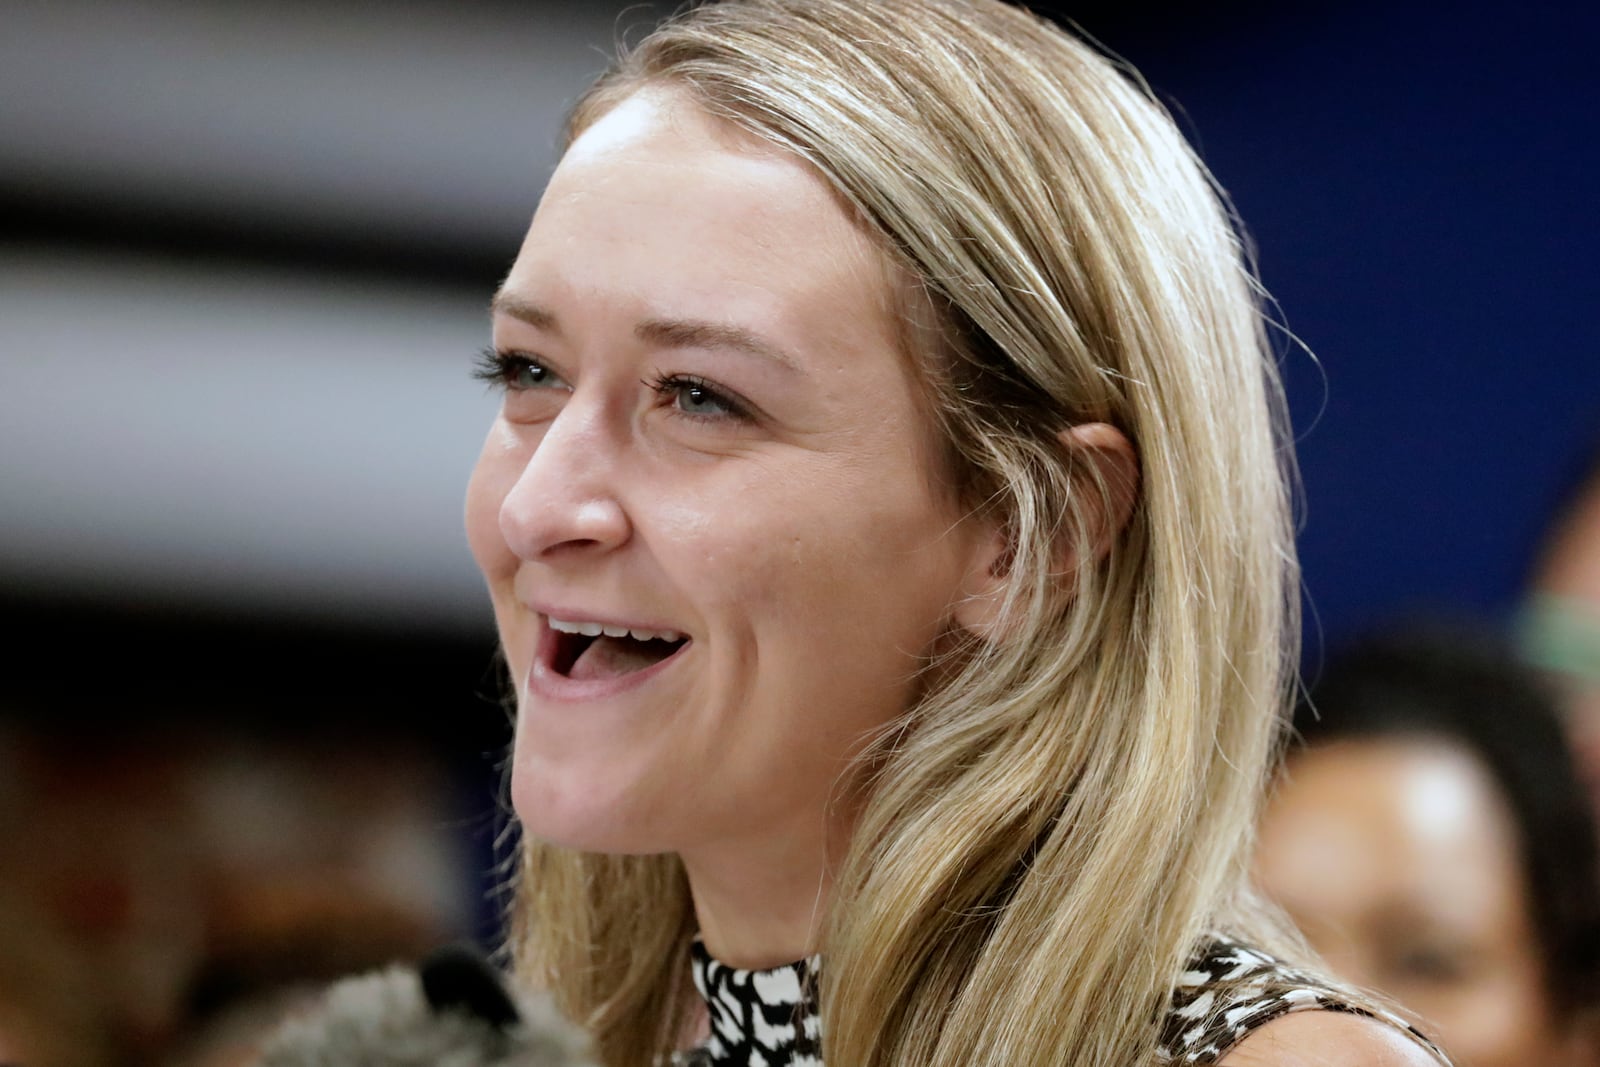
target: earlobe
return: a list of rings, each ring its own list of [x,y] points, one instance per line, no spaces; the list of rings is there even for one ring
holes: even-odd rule
[[[1130,520],[1138,498],[1140,473],[1137,455],[1127,436],[1109,423],[1097,422],[1072,426],[1057,434],[1074,478],[1074,506],[1078,508],[1078,522],[1062,524],[1061,542],[1055,546],[1055,572],[1061,576],[1065,594],[1072,595],[1079,566],[1079,544],[1072,531],[1081,529],[1095,561],[1104,557]],[[984,639],[993,638],[1012,573],[1011,561],[1014,550],[1007,530],[991,522],[982,532],[953,617],[961,628]]]

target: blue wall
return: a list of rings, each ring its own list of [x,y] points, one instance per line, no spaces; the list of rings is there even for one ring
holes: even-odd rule
[[[1594,260],[1600,244],[1600,20],[1595,8],[1522,9],[1467,2],[1446,12],[1411,7],[1239,18],[1156,39],[1103,37],[1140,66],[1160,94],[1174,99],[1259,244],[1262,272],[1290,327],[1317,357],[1292,349],[1284,357],[1307,500],[1301,546],[1308,594],[1322,633],[1308,615],[1307,651],[1399,614],[1442,609],[1502,614],[1513,604],[1548,514],[1600,440],[1600,276]]]

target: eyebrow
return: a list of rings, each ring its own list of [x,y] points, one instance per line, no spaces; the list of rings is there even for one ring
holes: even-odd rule
[[[644,342],[663,348],[713,348],[728,349],[771,360],[791,370],[800,370],[799,362],[780,346],[743,326],[700,320],[678,319],[648,319],[637,324],[634,329],[635,336]],[[559,335],[561,330],[557,316],[547,308],[501,291],[491,301],[490,312],[507,314],[537,328]]]
[[[535,327],[557,334],[561,332],[555,314],[539,305],[502,291],[497,291],[492,298],[490,304],[491,314],[506,314],[525,322]]]

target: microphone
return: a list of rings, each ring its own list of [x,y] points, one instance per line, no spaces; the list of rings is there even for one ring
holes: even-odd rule
[[[288,1019],[265,1045],[256,1067],[553,1067],[595,1067],[584,1032],[560,1015],[547,996],[513,995],[500,972],[469,947],[452,945],[432,953],[418,968],[396,967],[342,980],[331,986],[313,1008]]]

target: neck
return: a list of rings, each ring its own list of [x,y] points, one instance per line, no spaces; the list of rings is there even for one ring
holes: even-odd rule
[[[701,937],[709,953],[723,964],[742,969],[766,969],[803,959],[816,951],[818,929],[831,887],[834,856],[829,851],[830,840],[848,840],[839,826],[828,828],[815,811],[805,820],[795,820],[775,834],[769,826],[763,833],[737,840],[719,839],[711,846],[680,853],[689,882]]]

